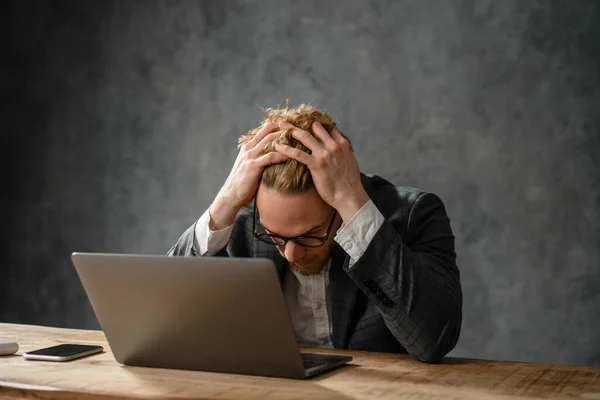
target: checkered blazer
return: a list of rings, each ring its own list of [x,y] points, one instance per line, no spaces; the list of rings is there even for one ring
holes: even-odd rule
[[[437,363],[457,344],[462,324],[462,292],[454,247],[454,237],[444,205],[436,195],[408,187],[396,186],[377,176],[361,174],[363,186],[384,217],[385,221],[360,259],[349,269],[350,258],[337,243],[332,254],[329,292],[332,297],[332,341],[336,348],[411,354],[417,361]],[[253,238],[252,204],[238,212],[229,243],[217,256],[246,257],[262,257],[274,260],[282,284],[287,270],[287,262],[275,247]],[[168,254],[175,256],[199,256],[194,224],[184,232]]]

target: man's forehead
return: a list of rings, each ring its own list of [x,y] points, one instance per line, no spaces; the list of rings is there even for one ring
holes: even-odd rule
[[[265,211],[261,213],[260,209],[257,209],[257,216],[260,223],[269,230],[275,233],[282,233],[292,231],[298,232],[301,234],[319,227],[323,226],[324,222],[323,213],[319,210],[312,210],[308,209],[303,212],[298,212],[301,210],[286,208],[288,209],[277,210],[273,207],[266,207]]]
[[[281,193],[261,186],[257,192],[256,201],[257,209],[260,220],[264,227],[278,233],[283,234],[283,232],[277,232],[277,230],[286,231],[303,229],[305,231],[323,223],[324,218],[331,213],[331,207],[326,204],[318,195],[314,190],[302,193]]]

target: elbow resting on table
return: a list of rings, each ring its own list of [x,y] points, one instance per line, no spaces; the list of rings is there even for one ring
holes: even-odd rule
[[[440,363],[447,354],[454,349],[458,341],[460,334],[462,322],[462,310],[459,308],[449,315],[445,323],[441,324],[437,335],[432,335],[432,341],[428,349],[425,352],[412,356],[418,361],[429,364],[435,364]]]

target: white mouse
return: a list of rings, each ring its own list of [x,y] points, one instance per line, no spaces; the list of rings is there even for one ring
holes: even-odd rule
[[[18,344],[15,342],[3,340],[0,340],[0,356],[7,355],[11,355],[17,352],[19,348]]]

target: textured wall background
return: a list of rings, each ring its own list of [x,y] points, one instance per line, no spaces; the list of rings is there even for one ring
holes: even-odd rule
[[[3,138],[6,144],[2,254],[0,321],[94,328],[98,325],[68,258],[72,251],[165,253],[183,230],[207,208],[228,173],[236,153],[236,136],[259,123],[258,107],[308,101],[330,112],[353,142],[361,168],[395,182],[435,192],[446,202],[456,236],[465,300],[463,334],[453,355],[600,366],[600,154],[600,4],[595,0],[565,1],[402,1],[374,2],[354,0],[334,2],[250,1],[136,1],[15,1],[2,6],[4,53],[0,83],[4,99]]]

